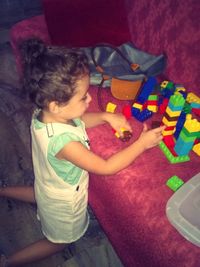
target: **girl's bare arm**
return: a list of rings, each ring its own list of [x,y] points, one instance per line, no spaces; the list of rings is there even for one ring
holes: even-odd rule
[[[80,142],[71,142],[66,145],[62,150],[57,153],[56,158],[63,160],[67,160],[71,162],[77,166],[90,172],[102,175],[110,175],[115,173],[125,168],[129,165],[142,153],[147,149],[156,146],[162,139],[162,132],[164,129],[164,127],[160,127],[149,131],[148,132],[145,126],[143,131],[139,138],[133,143],[129,146],[108,158],[109,159],[104,159],[95,154],[82,145]]]

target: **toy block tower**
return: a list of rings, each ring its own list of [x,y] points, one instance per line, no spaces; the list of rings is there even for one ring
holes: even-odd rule
[[[177,153],[174,149],[175,145],[175,141],[174,134],[178,120],[179,117],[183,109],[185,102],[185,101],[184,97],[180,94],[175,94],[170,97],[169,102],[163,117],[162,122],[162,123],[167,126],[163,132],[163,136],[164,136],[163,140],[160,144],[160,148],[171,163],[176,163],[188,161],[190,159],[188,155],[178,155]]]
[[[163,136],[173,135],[173,132],[174,134],[176,124],[184,106],[185,101],[184,97],[180,94],[175,95],[175,94],[170,97],[169,102],[163,117],[162,122],[166,127],[164,131],[163,132]]]
[[[153,113],[152,109],[156,111],[157,108],[155,107],[154,106],[151,110],[149,109],[147,109],[147,102],[150,95],[154,90],[157,85],[157,81],[155,77],[149,77],[148,79],[143,85],[139,94],[137,98],[137,101],[133,103],[132,110],[132,116],[133,116],[138,120],[142,122],[146,120],[152,116],[153,114]],[[157,101],[153,102],[154,105],[155,106],[155,105]]]
[[[191,115],[187,115],[186,120],[178,138],[176,144],[174,148],[175,151],[179,156],[188,155],[188,154],[193,147],[195,140],[199,137],[200,133],[200,121],[199,123],[196,119],[192,119],[192,115],[190,114]]]

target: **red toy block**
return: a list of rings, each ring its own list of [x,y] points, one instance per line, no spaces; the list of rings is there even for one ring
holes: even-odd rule
[[[123,107],[122,111],[123,115],[127,118],[125,119],[130,119],[132,115],[131,108],[131,106],[129,105],[127,105]]]
[[[194,113],[196,115],[200,116],[200,109],[196,108],[192,108],[192,113]]]
[[[169,99],[165,98],[162,103],[159,107],[159,110],[160,114],[164,114],[165,111],[168,105]]]
[[[167,135],[169,136],[164,136],[163,139],[164,144],[165,143],[168,148],[173,148],[175,146],[175,142],[173,136],[171,135]]]

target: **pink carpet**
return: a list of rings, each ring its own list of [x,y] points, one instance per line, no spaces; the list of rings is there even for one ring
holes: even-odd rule
[[[165,184],[168,179],[173,175],[177,175],[186,182],[194,175],[200,172],[200,158],[191,152],[191,159],[188,163],[170,164],[158,146],[147,151],[142,155],[126,169],[115,175],[107,176],[90,175],[89,202],[102,226],[117,252],[126,267],[196,267],[200,266],[200,248],[192,244],[181,236],[169,222],[165,212],[166,203],[173,193]],[[113,134],[109,126],[105,125],[94,129],[89,129],[89,134],[93,151],[105,158],[115,153],[126,145],[117,139]],[[117,104],[119,112],[125,103],[112,98],[110,94],[109,90],[104,89],[103,94],[103,101],[105,105],[109,100]],[[141,130],[142,124],[132,117],[131,122],[133,129],[133,138],[131,142],[136,138]],[[93,97],[93,102],[90,107],[90,110],[97,110],[96,87],[91,87],[91,93]]]

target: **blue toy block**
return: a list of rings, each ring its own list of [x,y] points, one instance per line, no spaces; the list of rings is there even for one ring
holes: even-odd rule
[[[131,110],[132,116],[136,117],[137,115],[138,113],[139,115],[140,111],[138,108],[132,107]]]
[[[176,153],[180,156],[188,155],[192,148],[194,143],[194,141],[186,142],[179,136],[179,137],[175,145],[174,149]]]
[[[181,93],[185,100],[187,97],[187,92],[180,90],[179,93]]]
[[[170,98],[173,94],[175,92],[168,89],[163,89],[161,93],[165,98]]]
[[[148,119],[153,115],[153,112],[147,109],[146,109],[141,112],[134,114],[134,117],[141,122],[143,122]]]
[[[183,106],[175,106],[171,103],[169,101],[168,106],[172,111],[181,111],[183,108]]]
[[[174,136],[177,140],[182,129],[186,119],[186,114],[183,110],[180,115],[176,125],[176,129],[174,135]]]
[[[144,84],[141,89],[140,93],[137,98],[137,101],[141,103],[142,104],[144,104],[147,100],[149,96],[153,91],[156,85],[157,85],[157,81],[155,77],[149,77],[147,81]]]

